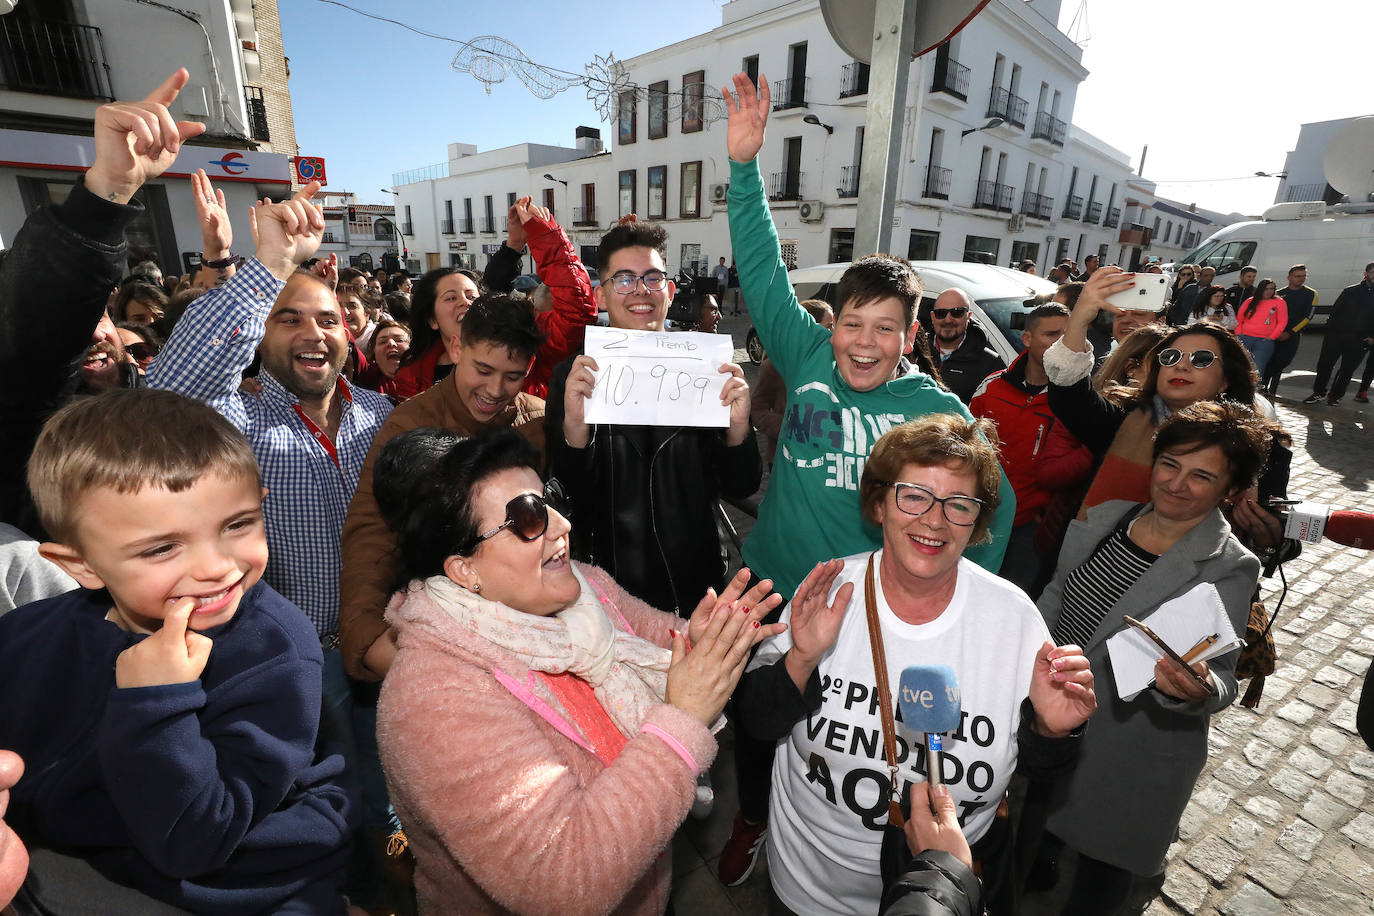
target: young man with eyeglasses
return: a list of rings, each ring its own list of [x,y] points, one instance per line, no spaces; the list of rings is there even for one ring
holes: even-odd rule
[[[949,289],[939,295],[929,313],[933,329],[930,339],[932,355],[938,365],[942,381],[965,405],[969,404],[980,384],[991,374],[1002,370],[1004,366],[1002,359],[988,344],[987,338],[981,328],[970,322],[972,302],[969,296],[960,289]]]
[[[595,385],[596,360],[581,353],[555,367],[550,383],[545,427],[551,475],[564,486],[578,535],[573,554],[604,568],[628,591],[657,609],[688,616],[707,588],[723,589],[727,572],[726,553],[716,526],[716,505],[720,498],[746,499],[759,489],[763,465],[749,417],[750,399],[742,368],[732,363],[719,368],[730,375],[721,396],[730,409],[729,425],[725,430],[696,427],[587,424],[584,409]],[[676,290],[666,271],[667,232],[660,226],[636,221],[616,226],[602,238],[598,252],[601,283],[596,294],[612,328],[660,332]]]

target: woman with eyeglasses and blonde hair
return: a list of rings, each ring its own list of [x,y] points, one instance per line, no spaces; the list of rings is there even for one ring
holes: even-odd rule
[[[662,915],[668,903],[672,837],[693,805],[698,774],[710,765],[718,748],[712,732],[756,642],[784,628],[759,623],[779,602],[767,581],[747,591],[748,570],[741,570],[719,596],[708,590],[688,622],[632,598],[602,570],[570,560],[568,520],[547,500],[533,449],[521,435],[506,428],[472,438],[422,427],[393,438],[380,453],[374,481],[377,504],[396,537],[404,589],[391,600],[386,619],[397,632],[398,651],[380,691],[377,733],[391,798],[416,861],[415,884],[421,914],[594,913]]]
[[[996,431],[989,421],[936,413],[896,426],[879,439],[869,456],[860,480],[860,512],[882,531],[882,548],[816,565],[781,616],[790,629],[763,643],[737,693],[736,708],[742,727],[758,739],[777,742],[769,813],[768,868],[773,894],[771,914],[835,915],[877,912],[883,887],[878,862],[893,779],[903,799],[909,786],[926,778],[922,753],[904,754],[893,777],[885,759],[879,691],[899,682],[904,667],[919,663],[948,665],[957,677],[965,726],[947,737],[942,772],[976,859],[982,860],[990,913],[1013,912],[1008,823],[997,811],[1013,771],[1057,772],[1076,754],[1074,732],[1094,711],[1093,676],[1077,646],[1050,644],[1044,622],[1022,590],[963,557],[967,546],[988,540],[1000,482]]]

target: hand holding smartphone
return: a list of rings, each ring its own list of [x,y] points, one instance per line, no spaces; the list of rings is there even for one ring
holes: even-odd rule
[[[1168,287],[1168,278],[1161,274],[1137,273],[1134,277],[1134,286],[1124,291],[1112,294],[1106,297],[1106,302],[1121,310],[1157,312],[1164,306]]]

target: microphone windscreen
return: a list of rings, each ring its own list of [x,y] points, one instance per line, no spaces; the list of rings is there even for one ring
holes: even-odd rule
[[[1327,539],[1343,545],[1361,549],[1374,549],[1374,514],[1351,510],[1334,510],[1328,517],[1323,535]]]
[[[903,670],[899,681],[898,700],[902,721],[906,728],[917,733],[946,733],[958,731],[961,718],[961,703],[957,677],[950,667],[942,665],[911,665]]]

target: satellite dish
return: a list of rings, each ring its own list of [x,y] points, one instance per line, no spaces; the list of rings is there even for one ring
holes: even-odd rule
[[[1329,143],[1323,162],[1327,182],[1335,189],[1345,194],[1352,203],[1361,203],[1369,201],[1374,193],[1374,115],[1355,119],[1338,133]]]
[[[937,48],[958,32],[987,5],[990,0],[917,0],[911,55],[917,57]],[[833,38],[842,50],[856,60],[867,63],[871,61],[876,6],[877,0],[820,0],[824,19]]]

